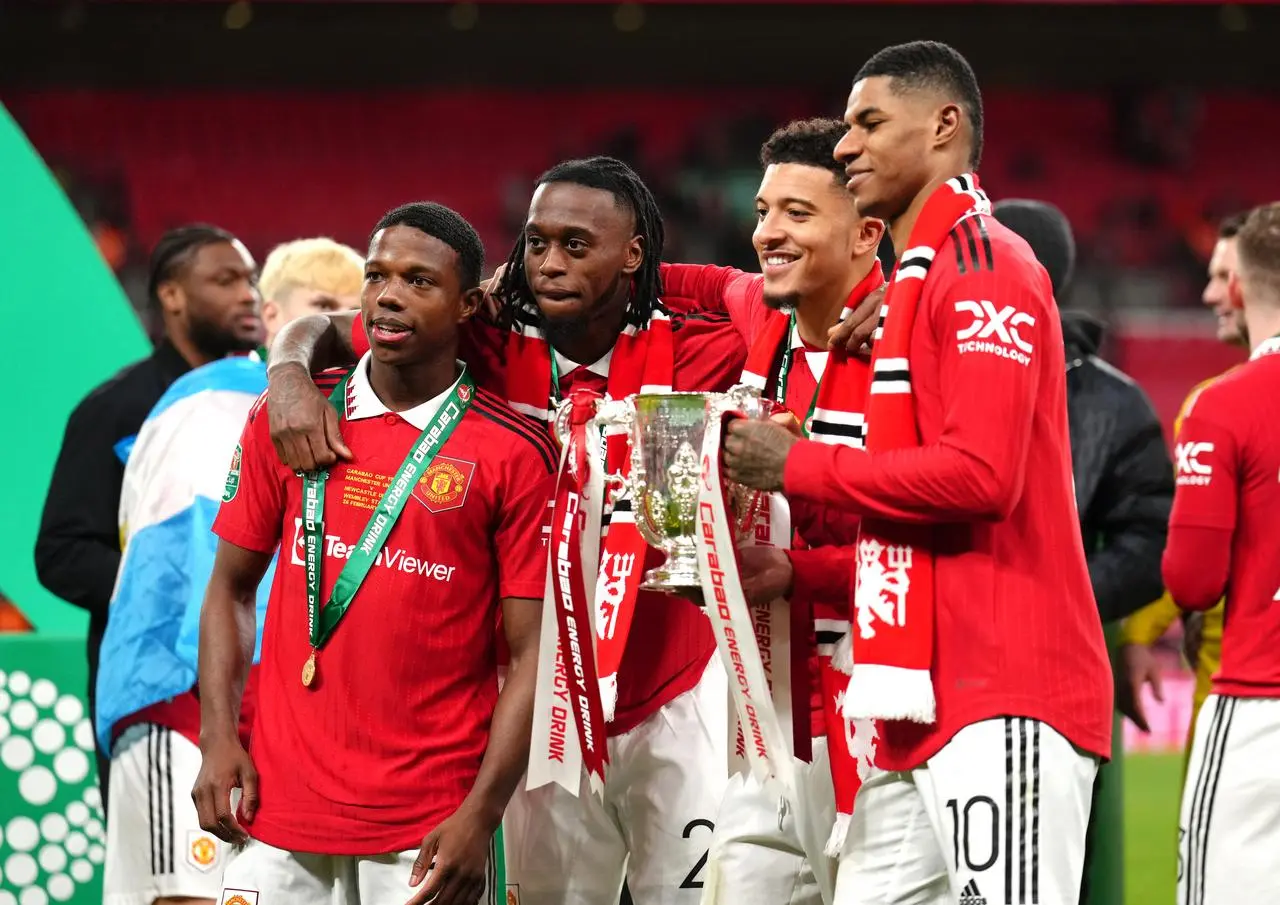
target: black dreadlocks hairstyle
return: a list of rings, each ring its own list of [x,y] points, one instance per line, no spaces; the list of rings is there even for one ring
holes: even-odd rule
[[[534,187],[554,183],[567,183],[607,191],[613,195],[619,207],[630,210],[634,216],[636,233],[644,242],[644,260],[634,277],[628,320],[639,325],[647,322],[655,307],[659,307],[662,288],[659,269],[663,254],[664,226],[655,198],[638,174],[622,160],[604,156],[561,162],[543,173]],[[509,256],[499,290],[503,302],[498,325],[507,329],[517,320],[537,323],[538,316],[524,268],[526,240],[522,230]]]
[[[148,300],[157,312],[160,308],[158,290],[161,284],[174,278],[180,270],[187,265],[198,250],[207,245],[225,242],[229,243],[237,241],[232,234],[218,227],[204,223],[194,223],[168,230],[158,241],[151,254],[148,281]]]
[[[915,41],[882,49],[867,61],[855,77],[855,83],[865,78],[883,76],[892,78],[895,86],[910,90],[926,88],[943,92],[962,106],[971,123],[973,135],[969,166],[973,170],[979,166],[983,147],[983,110],[981,94],[976,77],[969,63],[958,51],[944,43],[932,41]]]
[[[482,242],[474,227],[459,213],[443,205],[433,202],[412,202],[400,206],[384,214],[371,233],[370,240],[381,230],[396,226],[407,226],[440,240],[453,249],[458,255],[458,273],[463,292],[476,287],[479,283],[484,261],[484,250]]]
[[[814,118],[791,122],[775,131],[761,147],[760,160],[762,166],[793,163],[827,170],[831,172],[834,180],[843,188],[846,176],[844,166],[834,158],[835,148],[849,129],[840,119]]]

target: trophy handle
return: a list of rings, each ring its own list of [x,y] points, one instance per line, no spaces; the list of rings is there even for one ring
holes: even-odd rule
[[[746,384],[738,384],[721,394],[716,394],[710,405],[710,415],[717,418],[734,411],[741,412],[748,420],[765,420],[783,407],[762,395],[760,389]],[[727,482],[728,493],[732,506],[736,542],[742,543],[752,531],[764,508],[769,505],[768,494],[731,482]]]

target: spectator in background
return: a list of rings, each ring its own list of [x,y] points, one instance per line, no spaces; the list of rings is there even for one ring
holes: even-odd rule
[[[257,347],[262,337],[253,258],[231,234],[210,225],[194,224],[171,230],[157,243],[150,264],[149,298],[164,320],[164,337],[150,357],[127,367],[88,394],[71,413],[49,487],[34,553],[38,579],[52,594],[90,613],[87,643],[90,712],[94,713],[98,653],[121,555],[118,517],[124,462],[142,422],[170,384],[193,367]],[[108,759],[98,751],[99,782],[105,811],[108,801]]]
[[[104,894],[109,903],[150,902],[175,897],[212,901],[218,896],[227,846],[200,828],[194,804],[185,791],[194,786],[199,769],[200,705],[195,688],[198,619],[218,541],[211,529],[219,501],[235,497],[239,478],[238,441],[251,408],[266,387],[266,363],[254,357],[227,357],[195,369],[172,384],[144,422],[124,472],[119,520],[125,550],[101,648],[95,727],[100,748],[111,752],[114,807],[108,815]],[[275,248],[265,261],[260,284],[267,344],[287,322],[304,314],[358,308],[365,261],[355,250],[326,238],[297,240]],[[246,747],[253,714],[255,677],[252,673],[242,706],[240,729]],[[258,627],[262,626],[271,581],[267,579],[258,589]],[[154,841],[150,849],[137,843],[143,838]]]
[[[1135,708],[1134,723],[1145,731],[1148,727],[1141,705],[1140,693],[1143,685],[1150,685],[1156,700],[1162,700],[1161,667],[1153,647],[1179,617],[1179,609],[1167,593],[1161,599],[1133,615],[1125,624],[1121,652],[1123,665],[1133,689]],[[1221,225],[1208,267],[1208,281],[1203,290],[1202,301],[1216,315],[1217,340],[1227,344],[1247,348],[1249,344],[1242,310],[1231,302],[1228,287],[1237,267],[1237,236],[1244,221],[1244,213],[1227,218]],[[1199,710],[1210,692],[1211,678],[1220,665],[1224,607],[1220,603],[1205,612],[1196,612],[1185,617],[1184,651],[1195,673],[1195,685],[1188,739],[1193,738]],[[1174,424],[1174,437],[1178,434],[1182,421],[1201,392],[1233,371],[1234,367],[1223,374],[1197,384],[1184,401]]]
[[[994,205],[995,217],[1026,240],[1049,274],[1060,308],[1066,352],[1068,410],[1075,490],[1093,589],[1104,624],[1128,616],[1161,592],[1160,559],[1164,546],[1173,491],[1172,467],[1159,420],[1146,394],[1133,380],[1098,357],[1104,325],[1084,313],[1067,310],[1065,301],[1075,262],[1075,242],[1069,222],[1056,207],[1040,201],[1012,199]]]

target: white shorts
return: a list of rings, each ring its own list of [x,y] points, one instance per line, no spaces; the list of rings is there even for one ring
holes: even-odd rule
[[[337,856],[284,851],[252,839],[229,860],[217,905],[404,905],[419,887],[409,887],[408,882],[418,849],[378,856]],[[496,848],[491,844],[485,888],[479,904],[496,905]]]
[[[1078,905],[1084,861],[1086,834],[1098,759],[1077,749],[1050,726],[1031,719],[1005,717],[968,725],[922,767],[906,772],[873,771],[859,791],[838,870],[835,897],[837,905],[1036,905]]]
[[[836,805],[825,738],[814,738],[812,764],[796,760],[797,800],[780,812],[778,794],[766,791],[754,777],[732,776],[718,813],[710,854],[703,905],[831,905],[836,875],[836,860],[823,853],[835,821]]]
[[[728,678],[717,657],[713,657],[696,687],[674,699],[634,729],[608,741],[609,762],[603,801],[590,793],[584,779],[577,798],[554,783],[529,792],[521,782],[503,818],[509,905],[598,905],[618,902],[624,876],[635,905],[697,905],[705,882],[708,849],[727,778]]]
[[[1182,798],[1179,824],[1178,905],[1247,905],[1280,903],[1280,877],[1275,862],[1280,846],[1280,700],[1229,697],[1212,694],[1207,697],[1197,721]]]
[[[103,881],[104,905],[149,905],[155,898],[180,897],[214,899],[221,886],[222,875],[231,847],[200,828],[191,794],[201,763],[200,749],[181,734],[156,724],[144,723],[127,728],[114,745],[111,761],[106,855]]]

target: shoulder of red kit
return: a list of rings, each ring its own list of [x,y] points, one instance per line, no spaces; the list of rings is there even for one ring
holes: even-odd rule
[[[942,277],[948,283],[958,276],[963,278],[999,276],[1002,283],[1027,281],[1034,288],[1050,288],[1048,276],[1028,244],[1021,236],[988,215],[974,215],[961,220],[951,231],[948,238],[938,250],[930,268],[930,277]]]
[[[559,457],[552,438],[550,426],[546,423],[515,411],[500,396],[479,388],[472,399],[471,411],[485,420],[488,425],[515,441],[516,449],[530,448],[546,466],[548,471],[554,471]]]
[[[313,382],[322,393],[328,396],[348,372],[348,368],[332,368],[312,374]],[[266,410],[268,403],[268,391],[264,390],[250,408],[247,419],[251,423],[255,421],[261,411]]]

